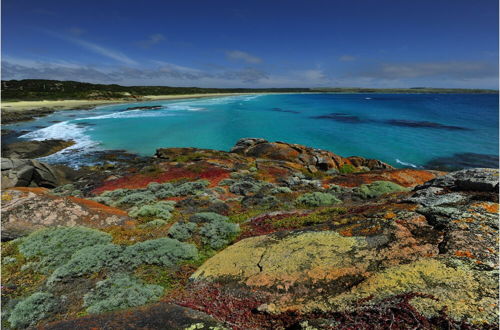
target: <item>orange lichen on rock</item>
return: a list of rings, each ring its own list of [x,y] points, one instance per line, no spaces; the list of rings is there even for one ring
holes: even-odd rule
[[[122,210],[99,203],[95,201],[76,197],[70,196],[69,199],[74,202],[94,211],[107,213],[110,214],[122,216],[127,216],[127,212],[126,212]]]
[[[328,183],[349,187],[355,187],[364,184],[368,184],[377,181],[389,181],[405,187],[413,187],[424,183],[437,177],[438,176],[434,170],[434,172],[424,170],[406,169],[398,169],[394,170],[387,170],[383,171],[377,170],[364,173],[353,173],[332,178]],[[436,172],[439,174],[442,172]]]
[[[461,250],[457,250],[455,253],[456,256],[461,257],[474,258],[474,256],[471,252],[467,250],[463,251]]]
[[[499,205],[498,203],[486,202],[482,202],[478,203],[475,203],[471,205],[471,207],[476,208],[480,208],[485,210],[490,213],[494,213],[498,214],[499,212]]]
[[[49,189],[41,187],[15,187],[9,189],[25,192],[31,192],[37,194],[44,194],[50,191]]]

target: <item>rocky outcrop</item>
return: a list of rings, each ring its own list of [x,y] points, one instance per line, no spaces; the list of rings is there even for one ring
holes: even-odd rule
[[[144,106],[130,107],[125,110],[156,110],[164,108],[167,108],[160,105],[155,105],[157,106]]]
[[[84,226],[98,228],[114,225],[123,224],[128,218],[126,212],[89,200],[73,197],[60,197],[49,194],[49,190],[42,188],[14,188],[6,190],[2,194],[1,218],[2,240],[7,241],[26,235],[34,231],[42,228],[58,226]]]
[[[40,108],[38,109],[29,110],[15,111],[2,111],[2,124],[8,124],[23,121],[29,121],[34,119],[37,117],[42,117],[50,114],[56,111],[48,108]]]
[[[52,188],[61,184],[64,177],[64,173],[44,163],[35,160],[25,159],[17,159],[1,158],[1,165],[2,183],[1,185],[2,189],[13,187],[43,187]]]
[[[70,141],[54,139],[38,141],[21,141],[2,146],[2,156],[6,158],[23,159],[31,159],[35,158],[44,157],[57,152],[66,148],[74,144],[74,141]]]
[[[91,316],[53,323],[39,328],[45,330],[62,330],[85,329],[142,329],[146,330],[161,329],[223,329],[222,325],[210,316],[202,312],[179,306],[174,304],[164,303],[159,303],[150,306],[122,312],[107,313],[103,315]]]
[[[263,158],[290,162],[300,164],[306,167],[310,172],[335,170],[342,171],[344,166],[351,166],[358,169],[367,169],[371,170],[380,169],[393,169],[393,167],[378,160],[355,157],[344,158],[331,152],[312,148],[301,145],[282,142],[270,142],[264,139],[256,138],[244,138],[239,140],[230,152],[257,158]]]
[[[243,239],[211,258],[192,275],[191,294],[195,296],[215,289],[230,302],[250,296],[255,300],[254,308],[267,315],[303,315],[301,321],[323,315],[335,324],[343,313],[350,313],[353,321],[371,308],[381,313],[388,299],[404,300],[415,315],[436,320],[444,315],[456,324],[463,322],[481,327],[495,326],[497,320],[498,292],[497,272],[498,198],[496,190],[498,186],[498,169],[475,169],[451,173],[420,186],[407,199],[387,201],[367,207],[351,208],[346,213],[333,217],[331,222],[297,231],[276,233]],[[186,300],[202,310],[211,306],[210,302],[202,299],[197,302]],[[247,316],[238,320],[242,329],[256,318]],[[305,221],[315,222],[313,215],[304,215]],[[284,326],[294,325],[293,321],[281,319]]]

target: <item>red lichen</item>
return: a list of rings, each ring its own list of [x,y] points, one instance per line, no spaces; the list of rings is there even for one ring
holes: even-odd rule
[[[105,191],[110,191],[118,189],[136,189],[145,188],[148,184],[153,182],[162,183],[182,179],[195,180],[204,179],[209,181],[211,187],[216,186],[220,181],[229,177],[230,172],[224,169],[211,165],[205,164],[195,171],[192,169],[184,167],[168,167],[156,173],[150,174],[130,174],[118,179],[107,181],[101,186],[92,191],[93,194],[99,194]]]

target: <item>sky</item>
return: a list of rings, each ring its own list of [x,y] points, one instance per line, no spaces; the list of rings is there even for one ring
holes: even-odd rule
[[[426,0],[412,1],[390,0],[248,0],[244,1],[204,0],[163,1],[159,0],[85,0],[2,0],[1,79],[51,79],[132,85],[192,86],[205,87],[410,87],[487,88],[498,89],[499,8],[497,0]]]

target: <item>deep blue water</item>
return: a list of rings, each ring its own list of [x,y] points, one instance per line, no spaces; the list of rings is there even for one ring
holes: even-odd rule
[[[297,143],[328,150],[343,156],[357,155],[369,158],[376,158],[397,166],[408,164],[419,166],[440,157],[450,157],[458,153],[472,153],[498,156],[498,95],[450,94],[289,94],[279,95],[238,96],[215,98],[149,102],[98,107],[93,110],[62,111],[32,122],[10,125],[5,128],[32,131],[21,138],[28,139],[63,138],[79,142],[72,149],[47,157],[46,161],[86,162],[85,152],[97,149],[121,149],[144,155],[152,155],[158,147],[192,147],[228,150],[242,137],[259,137],[274,141]],[[163,105],[161,110],[126,110],[126,108],[140,105]]]

